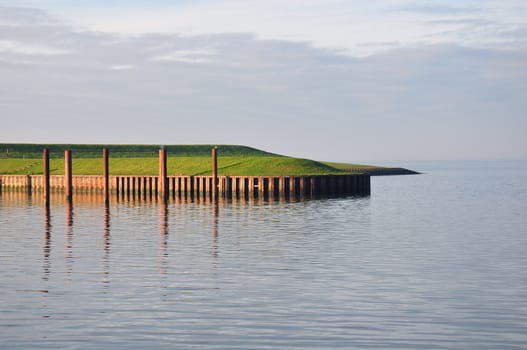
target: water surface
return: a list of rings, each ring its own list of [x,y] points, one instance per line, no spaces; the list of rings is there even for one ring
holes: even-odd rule
[[[527,166],[515,163],[423,163],[412,168],[426,172],[422,175],[372,178],[372,196],[298,201],[200,202],[113,201],[108,209],[101,205],[99,197],[76,197],[71,207],[57,197],[47,212],[38,193],[27,195],[8,193],[0,194],[0,346],[7,349],[184,348],[209,349],[332,349],[336,348],[421,349],[527,349]]]

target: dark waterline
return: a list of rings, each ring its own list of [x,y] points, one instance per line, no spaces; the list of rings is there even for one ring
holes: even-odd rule
[[[443,163],[431,163],[419,169],[426,175],[373,178],[371,197],[272,202],[199,203],[113,202],[107,209],[98,201],[76,200],[71,208],[65,202],[55,201],[48,212],[39,198],[5,193],[0,196],[0,280],[0,347],[8,349],[102,348],[295,349],[372,348],[380,349],[526,349],[527,340],[527,217],[527,168],[516,165],[456,166]]]

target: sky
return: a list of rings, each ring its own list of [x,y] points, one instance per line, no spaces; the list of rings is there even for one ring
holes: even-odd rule
[[[504,160],[527,159],[527,2],[523,0],[369,0],[213,0],[113,0],[0,0],[0,142],[56,143],[241,144],[281,154],[327,161],[466,160]]]

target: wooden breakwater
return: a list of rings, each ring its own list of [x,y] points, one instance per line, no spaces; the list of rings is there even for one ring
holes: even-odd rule
[[[166,176],[167,197],[211,197],[216,195],[227,198],[288,196],[293,197],[305,196],[309,197],[324,196],[357,195],[370,195],[370,176],[358,174],[344,175],[288,176],[217,176],[217,194],[214,193],[214,176]],[[149,198],[162,196],[163,192],[162,185],[163,178],[158,176],[109,176],[109,193],[115,196],[131,198]],[[42,175],[0,175],[0,191],[25,191],[29,193],[44,193],[46,177]],[[105,193],[105,176],[94,176],[72,175],[71,180],[71,192],[76,193]],[[52,174],[49,178],[49,191],[68,194],[68,181],[66,176]]]
[[[39,191],[43,192],[46,204],[49,205],[50,193],[60,191],[65,193],[67,199],[71,201],[74,193],[104,193],[104,203],[108,204],[111,194],[129,198],[160,198],[165,201],[170,198],[181,197],[241,198],[254,197],[279,197],[284,196],[292,198],[307,196],[313,197],[324,196],[370,195],[370,174],[358,174],[299,176],[218,176],[217,150],[215,146],[212,150],[212,176],[167,176],[167,153],[165,148],[159,149],[159,176],[110,176],[109,167],[109,153],[107,149],[103,148],[103,175],[87,176],[73,175],[72,162],[72,153],[69,149],[64,152],[65,162],[65,176],[51,176],[49,166],[49,153],[47,148],[43,148],[43,155],[44,175],[0,175],[0,194],[2,190],[26,191],[30,194]]]

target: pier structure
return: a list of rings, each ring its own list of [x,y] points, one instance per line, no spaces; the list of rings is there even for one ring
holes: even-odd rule
[[[216,180],[218,184],[216,194],[214,192],[214,176],[166,176],[166,198],[186,196],[200,197],[215,196],[227,198],[237,197],[284,196],[314,196],[370,195],[370,176],[361,174],[343,175],[284,176],[217,176]],[[154,197],[165,198],[165,194],[159,176],[112,175],[108,177],[109,186],[108,190],[109,194],[125,197],[140,198]],[[45,192],[45,175],[0,175],[0,181],[4,191],[18,191]],[[106,189],[104,176],[73,175],[71,183],[72,193],[105,193]],[[50,175],[49,180],[49,192],[64,192],[69,200],[67,189],[68,184],[63,175]]]
[[[118,198],[157,198],[166,202],[172,198],[216,198],[231,199],[287,197],[292,198],[303,197],[369,195],[371,190],[370,175],[366,174],[318,175],[288,176],[232,176],[218,175],[218,154],[216,146],[212,150],[212,174],[208,176],[199,175],[179,176],[168,176],[167,171],[167,153],[165,147],[159,150],[159,174],[150,176],[128,175],[110,175],[108,149],[104,148],[102,153],[103,175],[73,175],[71,151],[65,150],[65,175],[50,175],[49,160],[49,152],[46,147],[43,151],[44,175],[0,175],[0,191],[13,191],[42,192],[47,206],[49,206],[50,192],[65,193],[67,200],[71,201],[74,193],[96,193],[103,194],[104,202],[108,204],[112,195]]]

